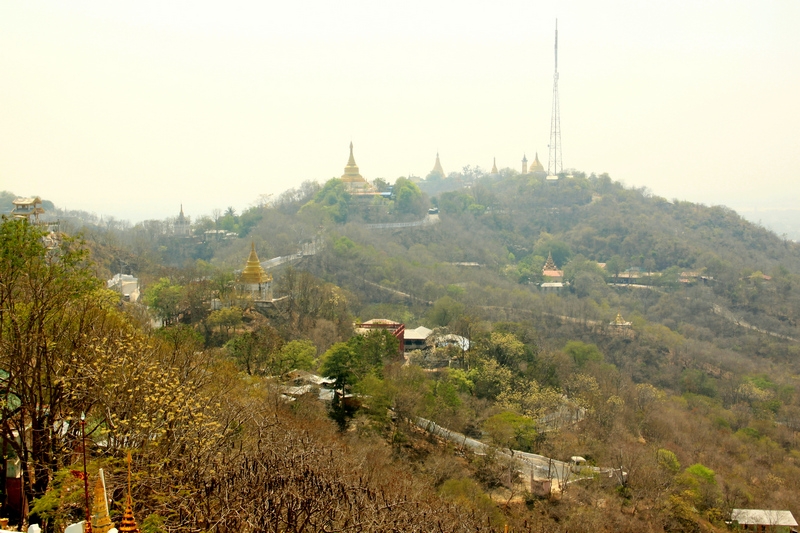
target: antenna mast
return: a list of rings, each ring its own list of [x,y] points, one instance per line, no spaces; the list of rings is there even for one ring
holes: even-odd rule
[[[558,85],[558,39],[557,20],[556,18],[555,35],[555,66],[553,90],[550,142],[549,146],[548,177],[556,175],[563,171],[563,165],[561,149],[561,136]]]

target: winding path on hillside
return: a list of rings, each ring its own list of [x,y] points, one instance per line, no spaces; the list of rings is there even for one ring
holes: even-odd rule
[[[740,327],[785,340],[796,342],[800,342],[800,340],[792,337],[756,327],[741,319],[736,317],[729,309],[723,307],[718,304],[712,304],[712,309],[714,313]]]
[[[367,224],[364,226],[369,229],[394,229],[414,227],[418,227],[433,224],[440,222],[439,215],[437,214],[428,214],[426,217],[418,221],[408,222],[387,223]]]
[[[579,466],[540,455],[514,450],[505,450],[492,447],[480,441],[443,427],[430,420],[418,416],[415,420],[417,426],[432,434],[445,439],[478,454],[484,454],[495,451],[516,466],[517,470],[525,476],[532,476],[534,480],[539,481],[551,480],[557,483],[558,489],[568,483],[601,475],[613,477],[616,469],[590,466]]]

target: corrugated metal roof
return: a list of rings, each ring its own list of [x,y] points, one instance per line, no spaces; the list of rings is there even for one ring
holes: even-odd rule
[[[798,526],[797,522],[790,511],[786,510],[741,509],[733,509],[731,515],[731,520],[737,522],[742,525],[761,525],[784,526]]]

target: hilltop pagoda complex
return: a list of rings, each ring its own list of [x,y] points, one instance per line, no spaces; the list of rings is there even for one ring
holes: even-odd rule
[[[271,275],[265,271],[260,262],[256,252],[254,243],[251,243],[251,250],[245,267],[238,278],[237,285],[242,292],[251,295],[253,300],[260,301],[271,300],[271,283],[273,279]]]
[[[359,168],[356,164],[353,152],[353,144],[351,141],[350,146],[350,153],[348,161],[343,174],[340,179],[344,184],[348,192],[358,194],[372,192],[373,188],[371,184],[359,174]]]

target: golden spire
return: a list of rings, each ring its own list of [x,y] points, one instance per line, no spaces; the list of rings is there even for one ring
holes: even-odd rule
[[[133,514],[131,491],[131,467],[132,459],[129,451],[127,456],[128,472],[128,476],[127,481],[128,485],[126,499],[126,508],[118,531],[121,533],[138,533],[139,529]]]
[[[439,159],[439,154],[437,151],[436,158],[434,167],[431,172],[432,173],[436,173],[440,175],[441,177],[445,177],[445,174]]]
[[[493,160],[493,166],[491,172],[493,174],[497,174],[498,172],[498,170],[496,166],[496,157],[494,157]]]
[[[106,533],[115,526],[111,521],[108,508],[108,501],[106,491],[103,468],[99,470],[94,490],[94,494],[92,524],[92,531],[98,533]]]
[[[528,172],[527,158],[525,154],[523,155],[522,164],[522,174],[527,174]]]
[[[255,284],[268,283],[272,281],[272,276],[263,270],[255,250],[254,242],[251,242],[251,251],[245,267],[240,276],[239,281],[242,283]]]
[[[548,257],[545,264],[543,268],[543,272],[546,271],[554,271],[558,270],[553,260],[551,252],[549,252]]]

